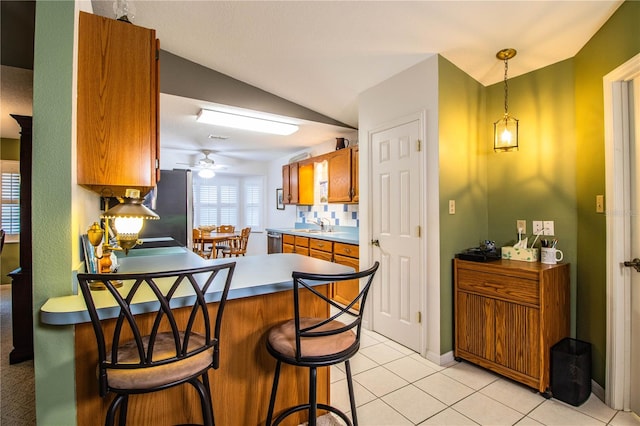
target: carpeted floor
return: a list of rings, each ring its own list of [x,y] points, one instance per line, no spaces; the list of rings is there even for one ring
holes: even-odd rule
[[[32,360],[12,365],[9,364],[9,354],[13,348],[12,339],[11,316],[11,285],[0,285],[0,330],[1,334],[0,353],[0,426],[36,426],[34,380],[34,365]]]

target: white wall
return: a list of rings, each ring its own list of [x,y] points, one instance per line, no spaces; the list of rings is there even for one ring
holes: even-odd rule
[[[424,118],[423,141],[423,150],[425,169],[423,176],[424,185],[421,191],[423,199],[422,211],[425,212],[422,223],[425,235],[420,256],[424,261],[421,267],[422,280],[425,284],[421,297],[422,311],[428,313],[422,353],[431,359],[439,363],[440,351],[440,287],[439,252],[438,174],[438,56],[432,56],[424,61],[361,93],[358,100],[359,118],[360,174],[360,241],[370,241],[372,237],[371,230],[369,171],[370,148],[368,139],[371,132],[395,120],[420,113]],[[368,244],[360,244],[360,267],[369,266],[373,261],[372,247]]]

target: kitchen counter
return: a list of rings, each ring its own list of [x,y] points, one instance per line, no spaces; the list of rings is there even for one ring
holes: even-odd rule
[[[236,265],[221,330],[220,369],[209,372],[216,422],[221,425],[236,426],[262,425],[265,421],[276,361],[266,351],[265,337],[267,329],[293,317],[292,271],[297,270],[319,273],[339,273],[352,272],[353,268],[297,254],[278,254],[217,259],[203,259],[184,247],[133,249],[128,256],[119,258],[120,272],[132,272],[180,269],[234,261]],[[95,337],[81,294],[50,298],[39,311],[42,323],[75,327],[75,381],[77,425],[95,425],[98,419],[103,419],[110,397],[100,398],[95,372],[98,359]],[[200,402],[190,386],[178,386],[158,392],[136,396],[129,401],[127,422],[131,424],[171,424],[202,423]],[[307,370],[284,367],[281,371],[280,386],[289,390],[278,397],[275,413],[306,400],[309,376]],[[306,290],[300,293],[301,308],[314,317],[329,317],[329,307]],[[330,386],[329,367],[318,369],[318,403],[328,403]],[[209,314],[213,317],[217,311],[220,288],[215,286],[207,294]],[[115,321],[107,301],[103,301],[104,320],[110,328]],[[174,307],[180,322],[188,320],[189,308],[181,308],[179,304]],[[318,284],[316,290],[328,296],[329,285]],[[293,420],[298,424],[306,421],[304,413],[298,413]],[[140,315],[144,315],[145,301],[141,300],[136,306]],[[185,306],[191,296],[185,294],[176,299]]]
[[[128,257],[119,257],[119,273],[152,272],[192,268],[235,261],[236,265],[228,300],[272,293],[291,289],[292,282],[291,273],[295,270],[316,273],[339,273],[352,272],[353,268],[327,262],[305,256],[293,254],[278,254],[216,259],[203,259],[184,247],[168,247],[131,250]],[[40,310],[41,323],[55,325],[65,325],[81,323],[90,321],[84,300],[81,294],[49,298]],[[96,303],[100,308],[101,318],[113,318],[116,314],[115,303],[106,291],[101,294],[97,294]],[[221,277],[219,286],[213,285],[205,296],[207,303],[219,300],[223,277]],[[173,309],[185,306],[192,294],[184,294],[173,298]],[[132,307],[137,308],[136,314],[146,312],[144,300]]]
[[[359,245],[359,228],[355,227],[338,227],[334,226],[332,231],[321,231],[318,227],[310,228],[267,228],[266,231],[268,232],[293,235],[301,236],[325,240],[343,243]]]

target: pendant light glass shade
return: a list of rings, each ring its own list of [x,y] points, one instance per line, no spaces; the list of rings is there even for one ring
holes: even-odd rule
[[[494,123],[494,151],[503,151],[518,150],[518,122],[519,120],[507,114],[505,114],[503,118]]]
[[[511,151],[518,150],[518,126],[519,120],[508,114],[508,86],[507,82],[508,60],[514,57],[517,53],[515,49],[508,48],[499,51],[496,55],[497,58],[504,61],[504,116],[494,123],[494,151],[498,152],[503,151]]]

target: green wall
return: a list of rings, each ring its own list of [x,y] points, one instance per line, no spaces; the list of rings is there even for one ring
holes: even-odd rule
[[[600,385],[605,386],[606,326],[606,216],[595,212],[595,196],[605,192],[603,77],[610,72],[640,52],[640,1],[626,1],[574,58],[575,78],[575,111],[577,156],[576,161],[577,241],[577,279],[578,283],[577,306],[577,338],[587,341],[592,343],[592,376]]]
[[[19,251],[20,243],[6,243],[0,257],[0,284],[11,284],[11,279],[6,275],[20,266]],[[0,138],[0,159],[5,160],[20,160],[20,143],[19,139]]]
[[[605,385],[606,324],[606,252],[605,215],[595,213],[595,196],[605,193],[604,169],[603,76],[640,52],[640,1],[626,1],[575,57],[509,80],[509,112],[520,120],[520,149],[516,152],[494,153],[492,149],[492,123],[504,113],[504,87],[502,82],[483,88],[442,57],[439,62],[439,107],[441,274],[441,352],[445,353],[453,347],[451,273],[450,259],[463,248],[478,245],[479,240],[490,238],[500,245],[513,244],[517,238],[516,220],[525,218],[530,239],[533,220],[553,220],[560,248],[571,265],[571,336],[593,343],[592,376],[601,386]],[[456,199],[457,211],[455,215],[448,215],[449,199]],[[512,61],[525,60],[517,55]]]
[[[533,242],[532,220],[554,220],[555,236],[558,240],[558,248],[563,251],[564,261],[571,264],[571,334],[575,336],[576,264],[577,241],[575,172],[576,153],[574,107],[573,60],[566,60],[509,80],[509,113],[519,119],[519,150],[511,152],[491,152],[487,158],[488,178],[489,233],[499,246],[512,245],[517,239],[516,219],[526,219],[529,245]],[[500,83],[487,87],[487,119],[486,132],[489,147],[492,151],[493,132],[492,123],[503,116],[504,110],[504,83]],[[517,56],[510,61],[523,60]]]
[[[443,57],[439,56],[438,67],[438,86],[439,120],[438,124],[439,150],[440,235],[441,273],[440,279],[441,313],[441,354],[453,350],[453,319],[452,260],[457,253],[464,249],[475,246],[490,236],[488,229],[486,158],[487,152],[484,140],[484,87]],[[448,215],[448,200],[456,200],[456,214]]]
[[[38,1],[36,5],[34,70],[33,129],[33,235],[46,235],[50,238],[33,238],[33,279],[35,376],[36,384],[36,412],[38,425],[74,425],[76,421],[75,404],[74,335],[72,326],[47,326],[40,324],[38,311],[47,298],[72,294],[72,254],[75,250],[72,243],[74,213],[72,207],[72,164],[73,70],[74,12],[75,6],[73,1]]]

